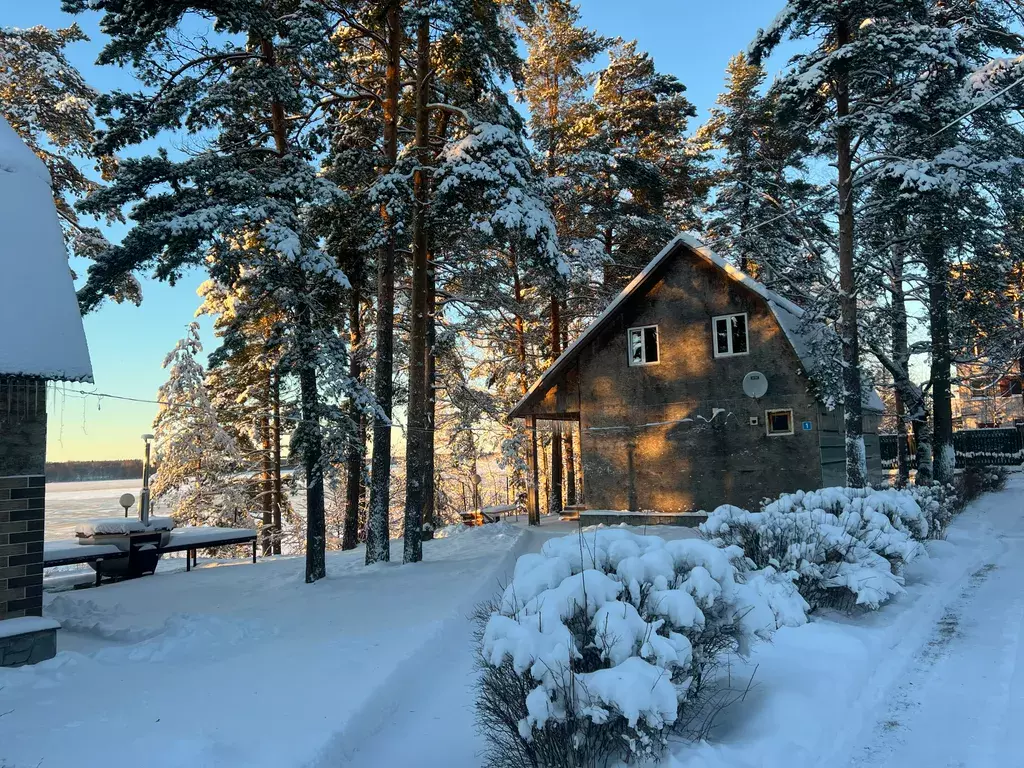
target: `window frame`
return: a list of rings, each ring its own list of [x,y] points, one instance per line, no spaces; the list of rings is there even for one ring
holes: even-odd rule
[[[750,351],[749,324],[749,313],[744,312],[715,316],[712,317],[712,345],[714,358],[722,358],[749,355]],[[744,332],[746,344],[746,351],[742,352],[736,352],[732,351],[733,345],[733,337],[731,331],[731,327],[727,338],[729,351],[725,352],[720,352],[717,344],[717,324],[719,320],[729,320],[732,318],[742,316],[744,319]]]
[[[657,323],[648,325],[631,327],[627,329],[627,362],[629,367],[643,367],[655,365],[659,365],[661,361],[660,342],[660,334]],[[645,330],[654,328],[657,361],[646,361],[646,345],[644,335]],[[634,331],[639,331],[641,335],[641,349],[643,354],[644,360],[640,362],[634,362],[632,355],[631,336]]]
[[[766,437],[772,437],[790,436],[795,435],[795,417],[792,409],[782,408],[770,409],[765,410],[765,419]],[[772,414],[782,414],[784,413],[789,415],[789,431],[785,432],[772,430],[771,419]]]

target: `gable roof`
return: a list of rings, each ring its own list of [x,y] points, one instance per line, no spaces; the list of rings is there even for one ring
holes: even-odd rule
[[[769,289],[720,257],[694,237],[681,232],[670,241],[563,352],[535,382],[510,412],[512,419],[528,415],[522,411],[537,397],[547,391],[564,371],[568,369],[588,342],[614,319],[615,315],[628,299],[642,290],[647,285],[658,268],[684,249],[723,272],[729,278],[740,283],[764,299],[808,375],[817,367],[817,358],[813,351],[818,343],[833,332],[822,323],[808,322],[803,309]],[[872,387],[864,397],[864,407],[869,410],[883,411],[882,401]]]
[[[0,283],[6,288],[0,302],[0,376],[17,376],[70,381],[92,381],[92,368],[60,224],[53,200],[50,177],[45,165],[0,116]]]

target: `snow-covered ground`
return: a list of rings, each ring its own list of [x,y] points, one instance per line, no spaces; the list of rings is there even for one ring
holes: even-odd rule
[[[722,712],[710,744],[678,746],[676,765],[691,768],[793,768],[816,766],[891,768],[922,765],[964,768],[1022,765],[1020,718],[1024,713],[1024,661],[1020,645],[1024,624],[1024,476],[1016,474],[1003,492],[982,497],[952,524],[946,540],[927,543],[931,557],[908,568],[907,593],[873,613],[854,617],[832,614],[818,616],[806,626],[778,631],[773,644],[760,646],[748,662],[735,664],[733,674],[742,681],[754,673],[754,687],[744,701]]]
[[[539,531],[511,524],[468,529],[426,545],[424,564],[362,566],[362,551],[329,554],[327,580],[305,586],[300,558],[275,558],[252,563],[209,564],[187,574],[171,561],[155,576],[100,588],[47,594],[46,613],[62,622],[59,657],[34,667],[0,671],[0,764],[7,768],[148,764],[158,766],[436,766],[477,768],[481,745],[473,727],[469,611],[506,581],[516,557],[573,526],[547,520]],[[802,766],[1017,765],[1024,739],[1016,724],[1024,713],[1024,661],[1019,643],[1024,609],[1024,478],[1017,475],[1004,492],[984,497],[952,524],[947,541],[929,543],[931,558],[911,568],[906,594],[874,613],[855,617],[825,614],[803,627],[783,630],[749,660],[731,664],[733,679],[744,682],[754,672],[754,686],[744,700],[721,713],[709,744],[675,746],[675,764],[699,768],[798,768]],[[691,529],[647,530],[677,536],[695,535]]]

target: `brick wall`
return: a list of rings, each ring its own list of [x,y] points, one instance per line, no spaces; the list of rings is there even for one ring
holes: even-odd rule
[[[46,390],[44,382],[0,378],[0,619],[42,614],[42,570],[45,500]]]
[[[0,477],[0,619],[29,615],[41,615],[42,603],[42,563],[45,479],[42,475]]]

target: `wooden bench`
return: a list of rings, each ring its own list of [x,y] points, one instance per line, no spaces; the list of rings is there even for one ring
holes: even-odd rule
[[[507,517],[508,515],[517,513],[518,508],[514,505],[491,505],[472,511],[459,513],[463,523],[468,526],[477,526],[485,524],[499,522],[503,515]]]
[[[256,563],[257,549],[257,531],[250,529],[216,528],[184,528],[171,531],[168,544],[160,549],[161,553],[179,552],[184,551],[186,555],[186,570],[190,571],[196,563],[197,549],[212,549],[223,546],[242,544],[251,544],[252,556],[252,562]]]
[[[47,568],[67,565],[86,564],[108,560],[128,558],[130,553],[122,550],[111,544],[100,544],[82,545],[75,539],[44,542],[43,567]],[[101,575],[98,569],[96,575],[96,586],[99,586]]]

